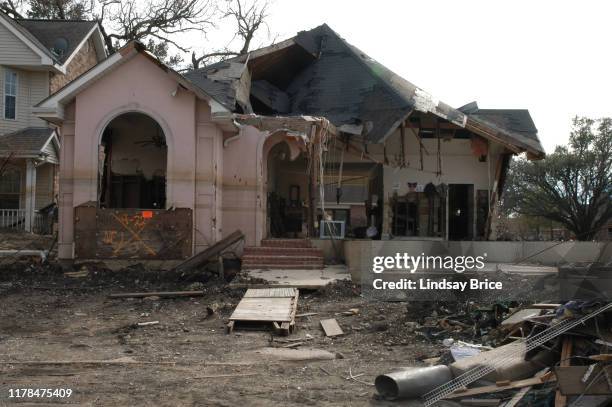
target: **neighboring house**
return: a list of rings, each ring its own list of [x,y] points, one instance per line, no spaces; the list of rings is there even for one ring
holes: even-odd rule
[[[27,19],[15,20],[0,11],[0,87],[2,94],[0,108],[0,228],[10,227],[33,231],[37,229],[35,223],[36,211],[53,203],[57,195],[57,174],[59,159],[59,141],[55,130],[32,113],[32,107],[102,60],[106,55],[98,24],[90,21],[41,20]]]
[[[528,110],[481,110],[474,102],[456,110],[385,68],[323,25],[290,39],[208,67],[181,75],[159,62],[138,43],[130,43],[36,106],[36,115],[59,126],[62,143],[60,166],[60,228],[58,248],[60,258],[122,258],[177,259],[192,255],[240,228],[249,246],[258,246],[268,237],[313,237],[346,232],[346,236],[394,239],[458,240],[491,238],[493,216],[512,154],[526,153],[532,160],[545,156]]]

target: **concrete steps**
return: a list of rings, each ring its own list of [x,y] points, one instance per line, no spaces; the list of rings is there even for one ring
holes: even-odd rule
[[[242,267],[244,270],[265,269],[323,269],[324,265],[324,260],[323,253],[320,249],[312,247],[310,241],[306,239],[264,239],[259,247],[245,247],[242,259]]]

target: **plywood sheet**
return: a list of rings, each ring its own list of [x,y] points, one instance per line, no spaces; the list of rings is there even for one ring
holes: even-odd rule
[[[320,321],[322,327],[325,332],[326,336],[330,337],[334,336],[338,336],[343,334],[343,332],[339,325],[335,319],[326,319]]]

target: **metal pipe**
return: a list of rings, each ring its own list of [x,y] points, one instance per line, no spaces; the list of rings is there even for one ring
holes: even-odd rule
[[[452,380],[452,374],[448,366],[440,365],[421,368],[417,367],[390,373],[378,376],[375,380],[375,385],[377,390],[380,395],[388,399],[409,398],[418,398],[429,392],[439,386]]]

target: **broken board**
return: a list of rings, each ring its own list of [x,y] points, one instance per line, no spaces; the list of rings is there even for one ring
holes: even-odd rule
[[[239,324],[250,325],[268,325],[273,327],[280,334],[287,335],[294,330],[299,291],[294,288],[269,288],[253,289],[248,289],[232,314],[226,328],[228,334]]]
[[[603,367],[598,365],[587,375],[588,366],[559,366],[555,368],[555,374],[557,378],[560,392],[563,396],[586,395],[608,395],[612,394],[612,386],[611,388],[605,375],[612,376],[612,366],[607,366]],[[583,382],[585,376],[589,377]],[[605,369],[604,373],[601,369]]]
[[[331,337],[336,336],[343,335],[343,332],[339,325],[335,319],[326,319],[320,321],[322,327],[327,337]]]

